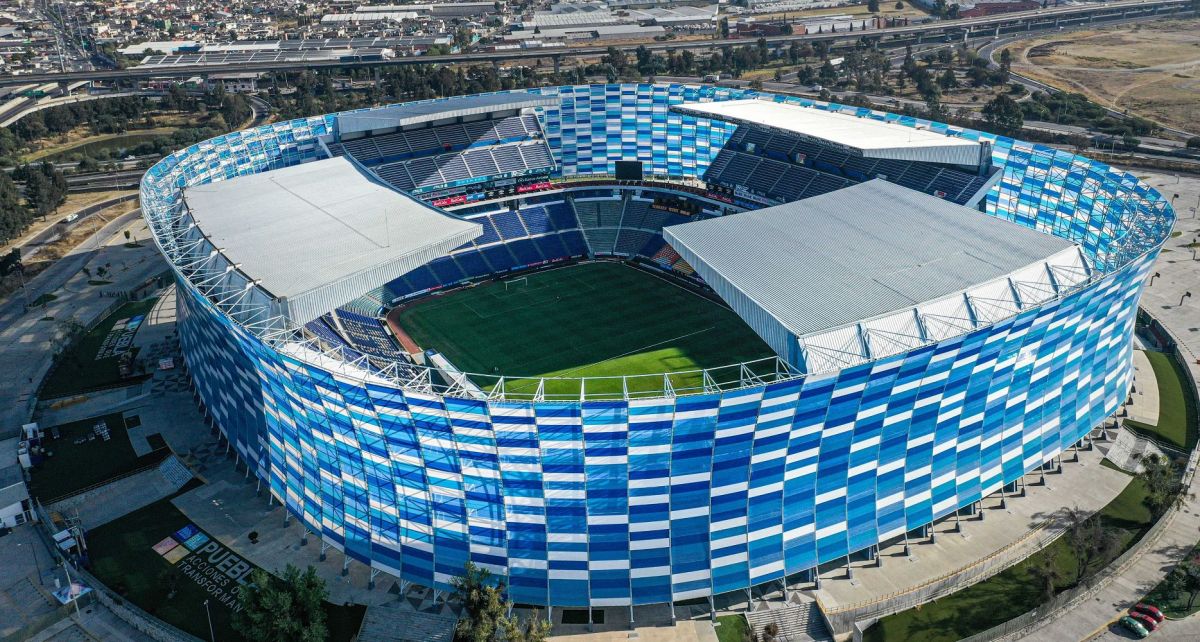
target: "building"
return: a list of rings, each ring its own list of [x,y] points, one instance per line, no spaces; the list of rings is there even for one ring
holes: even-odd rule
[[[0,441],[0,529],[13,527],[33,520],[32,507],[20,464],[18,462],[18,445],[21,441],[16,437]]]
[[[224,91],[228,92],[243,93],[250,93],[258,90],[257,82],[261,74],[254,72],[247,72],[244,73],[216,74],[209,76],[207,83],[208,87],[214,87],[220,85]]]
[[[1142,284],[1173,224],[1174,212],[1159,193],[1130,174],[1054,148],[904,116],[728,88],[643,83],[558,87],[423,102],[274,123],[181,150],[149,169],[140,187],[143,214],[176,274],[182,350],[204,410],[266,489],[308,530],[355,561],[405,581],[444,589],[469,560],[504,577],[515,603],[610,607],[668,603],[785,582],[902,537],[1006,487],[1074,445],[1118,409],[1130,389],[1133,326]],[[600,394],[596,381],[576,380],[574,397],[548,394],[550,378],[523,393],[408,359],[373,318],[383,307],[474,278],[505,274],[563,257],[642,257],[702,276],[778,353],[774,374],[705,379],[703,387],[674,388],[667,373],[659,389]],[[899,197],[922,214],[920,231],[892,221],[873,229],[850,220],[808,225],[808,241],[780,227],[779,217],[816,216],[814,220]],[[608,187],[618,171],[631,191],[691,199],[705,210],[700,221],[644,207],[627,244],[624,212]],[[771,255],[793,256],[802,243],[823,243],[826,261],[807,260],[806,270],[769,268]],[[763,287],[772,279],[804,279],[806,298]],[[304,175],[327,167],[341,178],[307,183]],[[264,217],[249,235],[233,214]],[[487,215],[457,225],[446,209]],[[590,177],[592,185],[557,184],[558,177]],[[661,181],[687,178],[690,192]],[[923,249],[922,229],[936,244]]]

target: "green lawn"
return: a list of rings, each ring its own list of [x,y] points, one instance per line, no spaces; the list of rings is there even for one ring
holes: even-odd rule
[[[1078,565],[1065,538],[1060,538],[1038,553],[991,578],[939,600],[882,619],[866,631],[864,638],[867,642],[952,642],[988,629],[1031,610],[1043,601],[1044,593],[1030,569],[1038,566],[1045,557],[1051,557],[1065,579],[1056,585],[1058,592],[1070,587],[1075,577]],[[1118,529],[1122,545],[1112,559],[1131,546],[1151,526],[1151,515],[1144,502],[1148,490],[1141,479],[1132,478],[1126,488],[1101,511],[1105,525]],[[1111,558],[1093,563],[1088,572],[1093,573],[1108,564]]]
[[[746,619],[743,615],[737,614],[717,616],[715,630],[719,642],[744,642],[749,638],[750,630]]]
[[[125,303],[67,349],[60,358],[53,373],[49,376],[41,393],[44,398],[76,394],[121,383],[123,380],[118,370],[119,358],[115,356],[97,359],[97,355],[106,338],[117,322],[139,315],[148,314],[157,299],[151,298],[146,300]]]
[[[1134,421],[1124,422],[1136,431],[1145,433],[1188,452],[1197,441],[1197,416],[1193,397],[1183,383],[1190,380],[1180,364],[1169,354],[1155,351],[1146,351],[1156,377],[1160,396],[1159,422],[1156,426]]]
[[[400,312],[396,320],[423,349],[436,349],[462,371],[527,379],[506,382],[508,392],[535,391],[529,376],[595,377],[617,375],[658,375],[667,372],[722,366],[774,355],[770,348],[729,309],[647,272],[620,263],[602,262],[582,264],[540,272],[510,281],[489,283],[421,302]],[[629,379],[630,391],[662,390],[661,375]],[[621,380],[599,381],[588,381],[588,394],[620,394]],[[574,381],[547,382],[547,394],[579,395],[579,384]],[[699,386],[700,375],[672,377],[673,387]],[[490,388],[496,379],[492,376],[477,377],[480,387]]]
[[[66,494],[71,493],[135,469],[142,465],[141,460],[133,450],[122,415],[117,413],[58,426],[60,439],[47,441],[48,457],[31,472],[30,492],[44,503],[48,503]],[[93,426],[102,421],[107,424],[111,438],[107,442],[98,437],[76,445],[74,440],[93,434]],[[51,434],[51,428],[46,428],[47,437]]]
[[[208,598],[217,641],[238,641],[246,639],[232,626],[230,609],[211,597],[200,585],[179,573],[174,582],[176,594],[167,600],[170,571],[175,568],[153,549],[154,545],[192,522],[168,500],[164,499],[90,532],[88,544],[92,562],[92,573],[110,589],[149,613],[203,640],[210,639],[204,603]],[[328,601],[325,605],[331,641],[346,641],[357,633],[365,607],[332,605]]]

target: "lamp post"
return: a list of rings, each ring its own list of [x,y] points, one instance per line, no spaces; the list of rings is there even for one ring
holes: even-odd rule
[[[1154,279],[1160,277],[1160,273],[1159,272],[1155,272],[1150,278],[1150,280],[1148,284],[1148,288],[1149,287],[1153,285]]]
[[[210,641],[215,642],[215,635],[211,618],[211,613],[209,605],[209,600],[207,599],[202,603],[205,607],[207,620],[210,631]]]
[[[1180,301],[1179,306],[1182,306],[1184,301],[1186,298],[1190,298],[1193,294],[1189,291],[1187,291],[1181,296],[1181,300]]]

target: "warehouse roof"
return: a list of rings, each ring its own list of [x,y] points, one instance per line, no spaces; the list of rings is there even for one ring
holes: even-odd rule
[[[725,101],[676,105],[671,109],[688,115],[766,128],[833,143],[858,151],[865,157],[976,166],[989,161],[990,150],[979,142],[889,122],[795,104],[756,99]]]
[[[698,262],[692,266],[710,283],[721,280],[748,297],[797,336],[844,326],[957,293],[973,286],[1002,277],[1074,247],[1072,243],[879,179],[780,206],[664,228],[669,243]]]
[[[343,156],[184,189],[184,200],[199,229],[224,256],[278,301],[285,314],[300,324],[310,320],[440,256],[482,234],[482,226],[453,217],[390,188]]]
[[[337,126],[341,137],[349,134],[400,127],[450,118],[507,111],[531,107],[559,105],[559,98],[527,93],[512,92],[461,96],[422,102],[405,103],[372,109],[342,113],[338,115]]]

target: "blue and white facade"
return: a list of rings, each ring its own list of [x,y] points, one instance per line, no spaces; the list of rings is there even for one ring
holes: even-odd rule
[[[292,346],[278,330],[263,330],[231,302],[202,287],[175,236],[182,187],[295,164],[320,155],[314,138],[336,132],[333,115],[268,125],[194,145],[163,160],[149,171],[141,186],[143,211],[178,276],[180,338],[198,396],[220,429],[274,496],[311,531],[360,562],[412,582],[443,588],[470,560],[504,577],[516,603],[563,606],[608,606],[662,603],[738,590],[800,573],[916,529],[990,494],[1071,446],[1117,409],[1131,385],[1131,338],[1141,286],[1175,218],[1161,196],[1133,176],[1072,154],[971,130],[961,136],[991,141],[1003,177],[986,197],[986,212],[1081,244],[1097,272],[1085,286],[1003,320],[905,353],[831,372],[704,394],[618,400],[505,401],[432,394],[391,377]],[[648,174],[699,176],[734,128],[668,112],[672,103],[753,96],[754,92],[673,85],[628,85],[542,88],[561,102],[538,113],[562,174],[612,173],[615,160],[643,160]],[[948,126],[856,108],[818,105],[945,131]]]

